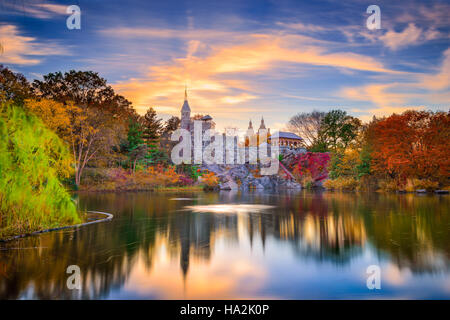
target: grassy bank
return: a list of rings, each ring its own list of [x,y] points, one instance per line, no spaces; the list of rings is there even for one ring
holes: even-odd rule
[[[371,177],[367,177],[359,179],[352,177],[337,177],[339,178],[326,180],[324,183],[324,187],[328,190],[349,191],[362,191],[385,192],[406,192],[410,193],[421,192],[433,192],[437,190],[450,190],[450,186],[428,179],[417,179],[415,178],[402,181],[391,179],[376,179]]]

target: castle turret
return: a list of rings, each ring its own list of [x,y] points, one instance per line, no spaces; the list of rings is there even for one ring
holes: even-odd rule
[[[249,124],[247,131],[247,136],[250,137],[254,135],[254,131],[253,129],[252,122],[250,119]]]
[[[185,96],[183,105],[181,109],[181,119],[180,128],[188,130],[190,130],[190,122],[191,122],[190,118],[191,110],[188,102],[187,93],[187,88],[185,88]]]
[[[263,129],[267,129],[266,128],[263,117],[262,116],[260,125],[259,130]]]

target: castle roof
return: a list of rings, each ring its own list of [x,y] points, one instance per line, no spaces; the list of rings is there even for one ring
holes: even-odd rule
[[[204,116],[200,119],[202,120],[206,120],[204,121],[211,120],[212,120],[212,117],[209,115],[205,115],[207,116]]]
[[[260,125],[259,129],[266,129],[266,128],[263,117],[262,116]]]
[[[189,104],[187,100],[185,100],[182,107],[181,112],[190,112],[191,110]]]
[[[185,86],[185,93],[184,102],[181,110],[182,114],[184,112],[190,112],[191,110],[188,102],[187,93],[187,86]]]
[[[280,131],[273,134],[272,137],[277,138],[275,137],[282,138],[298,140],[303,140],[303,139],[294,133],[288,132],[284,132]]]

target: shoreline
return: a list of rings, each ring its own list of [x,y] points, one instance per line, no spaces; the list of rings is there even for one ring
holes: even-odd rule
[[[74,193],[115,193],[138,192],[150,192],[154,193],[165,192],[193,192],[204,191],[204,186],[188,186],[186,187],[163,187],[136,189],[106,189],[96,188],[88,189],[90,188],[84,189],[84,188],[77,190],[69,190],[69,192]]]
[[[19,235],[14,236],[4,239],[0,239],[0,243],[4,243],[23,238],[31,236],[49,232],[61,230],[65,229],[82,227],[84,226],[93,224],[112,220],[113,216],[112,214],[104,212],[98,211],[87,211],[87,213],[92,213],[106,215],[106,217],[102,219],[98,219],[93,221],[90,221],[74,225],[63,226],[54,228],[45,229]]]
[[[395,191],[373,190],[360,190],[338,189],[316,188],[308,189],[310,188],[294,189],[285,188],[275,189],[259,189],[251,188],[247,190],[235,190],[238,192],[251,192],[256,191],[263,192],[286,191],[291,191],[321,193],[325,192],[338,193],[351,193],[374,194],[396,194],[401,195],[405,194],[424,195],[449,195],[450,191],[448,190],[416,191],[403,191],[399,190]],[[93,189],[70,190],[69,192],[73,194],[78,194],[95,193],[99,194],[104,193],[129,193],[140,192],[159,193],[182,192],[212,192],[233,191],[226,189],[206,189],[203,187],[196,186],[192,187],[167,187],[148,189],[115,189],[111,190]]]

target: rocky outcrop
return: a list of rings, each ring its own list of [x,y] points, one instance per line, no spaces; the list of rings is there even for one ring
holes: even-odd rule
[[[296,156],[302,153],[306,153],[308,151],[307,150],[302,148],[300,149],[285,149],[281,150],[280,154],[281,154],[283,158],[282,161],[286,167],[290,167],[294,164]]]
[[[204,165],[203,168],[213,172],[218,176],[220,182],[219,186],[221,190],[238,190],[236,189],[245,190],[251,189],[264,190],[287,189],[301,189],[301,185],[294,181],[285,179],[280,175],[262,176],[258,175],[259,169],[258,165],[252,165],[248,164],[242,165],[215,165]]]

